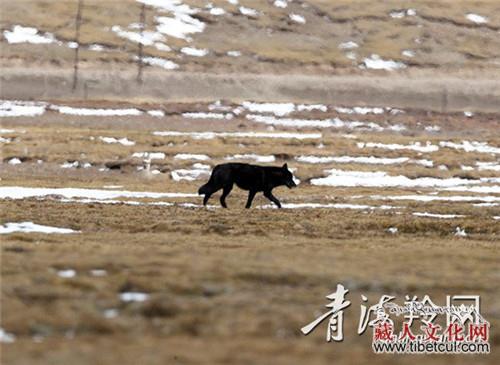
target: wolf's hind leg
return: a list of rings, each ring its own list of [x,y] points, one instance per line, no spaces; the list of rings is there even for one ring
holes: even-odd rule
[[[225,198],[228,196],[231,191],[233,187],[232,183],[231,185],[227,185],[223,188],[223,192],[220,198],[220,202],[222,206],[222,207],[227,208],[226,201],[225,203]]]
[[[264,196],[277,205],[278,208],[281,208],[281,204],[279,200],[273,195],[271,191],[266,191],[265,193],[264,191]]]
[[[254,191],[250,190],[248,196],[247,202],[245,208],[248,209],[250,208],[253,200],[256,194],[256,191]]]

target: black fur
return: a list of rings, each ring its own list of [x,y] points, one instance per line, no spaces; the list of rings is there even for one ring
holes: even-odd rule
[[[253,199],[257,192],[263,192],[264,196],[281,208],[281,204],[277,198],[272,194],[272,189],[278,186],[285,186],[292,188],[296,186],[292,173],[288,170],[287,163],[280,167],[251,165],[243,163],[228,163],[215,166],[208,182],[199,188],[198,195],[204,195],[203,205],[206,205],[211,195],[223,188],[223,192],[220,198],[220,202],[223,207],[227,208],[225,200],[235,184],[241,189],[249,191],[248,199],[245,208],[250,208]]]

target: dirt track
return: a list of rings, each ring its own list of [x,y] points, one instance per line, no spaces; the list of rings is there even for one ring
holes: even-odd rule
[[[452,75],[443,74],[439,75],[422,72],[404,74],[372,73],[367,76],[335,76],[291,75],[249,74],[218,74],[167,72],[146,70],[143,85],[137,85],[135,69],[105,71],[85,70],[80,71],[80,81],[76,91],[72,93],[72,70],[50,69],[43,71],[25,68],[9,68],[2,71],[0,97],[4,99],[38,100],[45,99],[134,100],[148,100],[153,102],[176,101],[208,101],[219,99],[238,101],[244,100],[324,103],[342,105],[377,105],[451,112],[468,110],[486,112],[500,112],[500,80],[494,77],[472,78],[460,74]]]

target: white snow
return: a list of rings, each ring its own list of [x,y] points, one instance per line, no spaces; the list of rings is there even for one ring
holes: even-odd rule
[[[395,164],[399,164],[407,162],[410,160],[408,157],[390,158],[385,158],[370,156],[369,157],[363,156],[358,156],[354,157],[348,156],[303,156],[305,155],[294,158],[299,162],[315,164],[336,162],[334,163],[349,163],[372,164],[380,164],[384,165]]]
[[[64,269],[66,270],[61,270],[57,271],[57,275],[62,278],[72,278],[76,276],[76,271],[72,269]]]
[[[205,56],[210,52],[206,49],[200,49],[192,47],[184,47],[182,48],[181,49],[181,53],[191,56],[197,57],[201,57]]]
[[[460,227],[456,227],[455,232],[455,234],[453,235],[460,237],[465,237],[467,236],[467,232],[466,234],[465,229],[461,229]]]
[[[235,50],[231,51],[228,51],[226,54],[231,57],[240,57],[242,53],[240,51],[236,51]]]
[[[11,186],[2,186],[0,189],[0,199],[17,199],[38,198],[52,196],[59,196],[67,199],[78,198],[83,198],[100,200],[104,200],[120,198],[148,198],[152,199],[167,198],[190,197],[196,197],[196,194],[186,193],[170,193],[148,192],[131,191],[111,190],[94,189],[74,188],[38,188]]]
[[[500,171],[500,164],[497,162],[481,162],[477,161],[476,164],[476,165],[478,168],[478,170],[483,170]]]
[[[485,17],[477,14],[472,13],[468,13],[465,17],[466,17],[466,19],[477,24],[484,24],[488,22],[488,18]]]
[[[298,105],[297,106],[297,110],[300,111],[312,111],[316,110],[320,111],[325,112],[328,110],[327,106],[322,104],[300,104]]]
[[[0,343],[11,343],[15,342],[15,340],[16,336],[11,333],[9,333],[2,328],[0,326]]]
[[[51,110],[55,110],[62,114],[74,115],[87,116],[124,116],[133,115],[135,116],[143,114],[141,111],[135,108],[114,109],[86,108],[77,108],[66,106],[51,105],[50,108]]]
[[[140,292],[123,292],[119,294],[120,301],[121,300],[125,302],[143,302],[149,299],[149,294],[144,293]]]
[[[224,9],[222,8],[216,7],[212,7],[209,12],[211,15],[218,16],[222,15],[226,13]]]
[[[2,100],[0,103],[0,117],[8,117],[31,116],[36,116],[41,115],[45,112],[46,108],[46,103],[41,103],[21,101]]]
[[[277,116],[283,116],[292,113],[295,109],[295,105],[292,103],[258,103],[245,101],[241,105],[246,109],[252,112],[259,113],[271,113]]]
[[[169,60],[156,57],[143,57],[142,60],[143,63],[153,66],[158,66],[163,68],[169,70],[177,69],[180,66],[174,62]]]
[[[291,13],[290,15],[289,13],[289,18],[293,21],[297,23],[304,24],[306,23],[306,19],[302,16],[298,14]]]
[[[135,152],[137,153],[133,153],[132,157],[139,158],[147,159],[148,160],[152,160],[165,159],[166,157],[165,153],[161,152]]]
[[[409,58],[413,58],[415,56],[415,52],[412,50],[404,50],[400,53],[404,56]]]
[[[165,115],[164,111],[160,110],[150,110],[146,112],[151,116],[156,117],[164,117]]]
[[[334,203],[328,203],[324,204],[322,203],[282,203],[282,208],[287,209],[305,209],[309,208],[313,209],[322,208],[345,209],[362,210],[371,210],[380,209],[385,210],[392,209],[395,207],[385,205],[377,206],[366,205],[356,204]],[[259,206],[258,208],[263,209],[274,209],[277,207],[272,204]]]
[[[187,112],[182,114],[183,117],[193,119],[224,119],[229,120],[233,118],[233,115],[230,113],[215,113],[195,112]]]
[[[398,228],[396,227],[389,227],[387,230],[387,232],[393,234],[397,234],[398,232]]]
[[[490,153],[493,154],[500,154],[500,148],[491,146],[487,142],[469,141],[463,141],[460,143],[456,143],[448,141],[442,141],[438,144],[442,147],[464,150],[466,152]]]
[[[164,36],[161,33],[149,31],[143,31],[142,34],[137,32],[127,31],[123,29],[119,26],[115,25],[110,29],[120,37],[128,40],[133,42],[140,43],[146,46],[152,46],[156,42],[164,40]]]
[[[210,173],[209,169],[207,168],[199,168],[200,166],[197,168],[193,166],[195,168],[191,169],[180,169],[171,171],[171,176],[174,181],[180,181],[184,180],[188,181],[192,181],[203,178],[209,175]]]
[[[276,159],[274,155],[266,155],[246,154],[237,154],[232,156],[227,156],[226,155],[225,160],[232,160],[249,159],[254,160],[258,162],[264,163],[269,162],[274,162]]]
[[[119,139],[112,137],[104,137],[100,136],[99,139],[104,142],[110,144],[118,143],[126,146],[130,146],[135,145],[135,142],[127,139],[126,137],[124,138]]]
[[[392,71],[393,70],[406,68],[406,64],[392,60],[383,60],[380,56],[376,54],[372,54],[369,58],[365,58],[363,62],[365,67],[369,69],[384,70]]]
[[[384,113],[384,108],[380,107],[354,107],[350,108],[346,107],[336,107],[334,108],[337,112],[347,114],[359,114],[363,115],[370,114],[380,114]]]
[[[497,186],[483,186],[463,187],[451,187],[443,190],[454,191],[465,191],[475,193],[495,193],[500,194],[500,186],[496,185]]]
[[[357,143],[357,148],[375,148],[393,150],[414,150],[414,151],[427,153],[431,152],[435,152],[439,150],[439,146],[433,144],[429,142],[426,143],[426,145],[423,145],[419,142],[415,142],[407,145],[395,144],[388,144],[368,142],[361,142]]]
[[[71,162],[67,161],[61,165],[61,168],[66,169],[70,169],[80,167],[80,166],[86,169],[92,166],[91,164],[87,162],[80,164],[80,162],[76,161]]]
[[[500,197],[492,196],[447,196],[425,195],[402,195],[390,196],[378,195],[374,195],[370,198],[377,200],[409,200],[425,202],[438,201],[463,202],[467,202],[480,201],[489,203],[496,202],[500,202]]]
[[[440,214],[424,212],[416,212],[412,213],[414,216],[423,217],[435,218],[444,219],[451,219],[464,217],[464,215],[450,214]]]
[[[203,139],[226,138],[269,138],[292,139],[297,139],[301,140],[306,139],[318,139],[322,138],[322,133],[301,133],[281,132],[277,133],[265,132],[190,132],[168,131],[156,131],[152,134],[158,136],[183,137],[189,137],[195,139]]]
[[[8,164],[13,165],[21,164],[23,162],[20,159],[15,157],[15,158],[10,159],[8,162]]]
[[[286,8],[288,5],[287,1],[281,0],[275,0],[273,4],[275,7],[282,8]]]
[[[157,29],[159,32],[172,37],[186,40],[188,42],[193,39],[188,35],[196,33],[200,33],[204,31],[206,25],[202,22],[195,18],[194,18],[187,14],[177,14],[174,18],[168,17],[156,17],[157,23],[158,21]]]
[[[406,16],[414,16],[416,15],[416,11],[417,10],[409,8],[411,9],[402,10],[398,10],[392,11],[388,14],[393,18],[400,19],[405,17]]]
[[[158,32],[173,37],[191,41],[190,34],[202,32],[205,28],[205,24],[199,20],[191,16],[192,15],[197,13],[198,9],[193,8],[179,0],[136,0],[139,2],[158,8],[159,11],[172,13],[173,17],[169,17],[163,16],[155,18],[158,24],[156,28]]]
[[[340,49],[351,49],[358,48],[359,46],[356,42],[352,41],[347,41],[339,44],[338,47]]]
[[[269,116],[252,114],[248,114],[246,118],[254,122],[278,126],[302,128],[314,127],[321,128],[344,128],[353,129],[357,128],[381,131],[385,129],[375,123],[371,122],[349,121],[344,121],[338,118],[320,120],[308,119],[296,119],[286,118],[278,119],[273,116]]]
[[[89,271],[92,276],[100,277],[105,276],[107,275],[107,271],[103,269],[93,269]]]
[[[194,160],[205,161],[210,159],[210,157],[206,155],[202,154],[195,154],[179,153],[181,154],[176,154],[174,157],[174,159],[185,160]]]
[[[242,6],[240,6],[239,9],[240,13],[243,15],[251,17],[257,17],[258,15],[258,11],[254,9]]]
[[[425,131],[430,132],[439,132],[441,129],[442,128],[436,125],[432,125],[434,126],[427,126],[423,129],[425,129]]]
[[[49,44],[57,41],[51,33],[39,34],[38,28],[28,27],[24,27],[19,25],[15,25],[12,29],[12,31],[6,30],[2,33],[9,44],[21,43],[44,44]]]
[[[77,233],[80,231],[75,231],[71,229],[65,228],[60,228],[48,226],[40,225],[36,224],[32,222],[21,222],[17,223],[6,223],[0,226],[0,234],[6,234],[18,232],[27,233],[37,232],[42,233],[55,233],[64,234],[73,233]]]
[[[105,49],[105,47],[99,44],[93,44],[89,45],[88,49],[92,51],[98,51],[96,52],[104,51]]]
[[[231,111],[232,107],[230,106],[223,105],[221,101],[219,100],[216,101],[208,106],[208,109],[211,111],[215,110],[218,111]]]
[[[172,49],[167,45],[163,43],[159,42],[155,42],[154,44],[155,48],[159,50],[160,51],[166,52],[170,52]]]
[[[411,179],[403,175],[393,176],[389,175],[385,172],[379,171],[374,172],[356,171],[350,171],[332,169],[324,171],[330,175],[323,178],[311,179],[311,185],[334,186],[340,186],[355,187],[357,186],[370,187],[450,187],[464,185],[479,184],[481,181],[456,178],[443,179],[426,177]]]

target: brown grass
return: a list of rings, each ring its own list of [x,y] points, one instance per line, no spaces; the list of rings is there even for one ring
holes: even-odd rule
[[[298,189],[277,188],[274,193],[284,202],[340,203],[396,206],[391,210],[307,209],[243,209],[246,193],[236,188],[228,199],[229,210],[142,205],[65,203],[52,199],[1,200],[0,223],[27,221],[82,231],[75,235],[14,234],[1,236],[2,328],[16,336],[14,344],[3,344],[2,364],[158,364],[169,363],[202,364],[330,364],[332,359],[341,364],[412,364],[414,357],[376,356],[372,354],[369,334],[356,335],[361,294],[367,295],[372,304],[383,294],[396,295],[400,304],[406,295],[428,295],[440,305],[448,294],[481,294],[482,313],[492,326],[491,347],[498,347],[500,338],[494,331],[500,324],[498,297],[498,238],[500,226],[492,217],[500,215],[498,207],[476,207],[469,203],[374,200],[370,195],[429,194],[435,189],[367,188],[338,188],[311,186],[306,180],[323,175],[326,168],[372,171],[381,170],[393,175],[449,177],[463,174],[458,165],[495,160],[491,155],[459,152],[448,149],[420,156],[412,151],[360,150],[356,146],[357,140],[407,144],[413,141],[480,140],[499,147],[497,116],[478,114],[469,120],[460,115],[408,111],[402,116],[366,116],[366,120],[383,123],[387,120],[405,124],[410,130],[404,133],[356,133],[358,140],[347,139],[341,135],[348,131],[322,130],[324,149],[317,149],[318,141],[231,139],[200,140],[151,136],[152,130],[217,131],[266,130],[261,126],[240,118],[227,121],[185,120],[179,112],[206,110],[207,104],[147,104],[136,106],[146,110],[160,107],[171,114],[164,118],[141,117],[107,118],[63,116],[50,111],[37,118],[2,118],[2,128],[15,129],[12,142],[2,146],[2,160],[19,157],[25,161],[19,165],[0,164],[2,186],[102,188],[106,185],[122,185],[125,191],[195,192],[202,181],[174,182],[168,173],[173,169],[191,167],[192,161],[177,161],[171,157],[180,152],[210,154],[212,166],[234,153],[280,154],[276,164],[288,163],[302,180]],[[350,289],[351,308],[345,313],[345,343],[326,344],[324,326],[305,338],[298,330],[324,309],[325,298],[339,282]],[[410,165],[382,166],[347,164],[308,165],[296,162],[293,157],[301,154],[428,158],[451,167],[447,172]],[[130,158],[133,152],[162,151],[169,157],[152,164],[164,172],[153,177],[135,170],[141,162]],[[471,356],[425,357],[426,364],[470,364]],[[125,303],[119,300],[120,292],[133,290],[151,294],[147,302]],[[100,135],[133,139],[137,145],[128,147],[89,139]],[[60,169],[60,165],[69,160],[88,161],[95,165],[89,169]],[[423,218],[412,215],[417,212],[465,215],[454,219]],[[98,103],[53,101],[58,104],[111,107],[118,104],[102,101]],[[497,353],[472,358],[477,364],[497,364]],[[97,169],[112,161],[123,161],[121,169],[102,172]],[[419,122],[443,127],[438,135],[425,133]],[[71,268],[78,272],[74,278],[60,278],[56,271]],[[471,178],[500,175],[494,172],[466,171]],[[200,197],[165,199],[171,202],[200,203]],[[108,275],[99,278],[89,274],[92,269],[105,269]],[[300,116],[314,118],[339,116],[333,112]],[[465,239],[453,235],[457,226],[469,233]],[[259,193],[253,206],[269,204]],[[441,191],[439,195],[485,195]],[[108,309],[117,309],[116,318],[105,318]],[[391,226],[399,229],[396,235],[386,232]],[[153,199],[133,199],[147,203]],[[217,204],[217,194],[210,203]]]
[[[398,1],[368,2],[364,0],[335,2],[320,0],[292,2],[286,9],[275,8],[268,0],[258,0],[240,4],[259,10],[261,15],[255,19],[242,16],[236,7],[222,0],[211,3],[226,9],[226,16],[215,17],[204,11],[197,15],[208,24],[204,33],[194,35],[192,46],[210,49],[210,55],[202,58],[184,56],[178,50],[189,43],[169,36],[165,42],[173,48],[174,52],[163,52],[150,45],[144,48],[145,55],[172,59],[185,70],[228,72],[260,72],[283,73],[291,71],[303,73],[317,72],[358,73],[357,65],[366,57],[375,53],[387,58],[403,61],[416,68],[440,68],[444,71],[454,70],[462,72],[467,69],[495,69],[495,63],[499,56],[500,45],[496,33],[500,26],[500,10],[496,1],[420,1],[404,4]],[[137,50],[136,44],[119,37],[109,29],[115,24],[125,28],[139,19],[140,3],[130,0],[120,2],[85,0],[80,41],[82,45],[97,43],[110,47],[110,52],[93,52],[83,48],[80,56],[83,67],[118,68],[129,67]],[[21,2],[5,1],[1,4],[2,15],[0,27],[4,31],[16,24],[36,27],[43,32],[51,32],[64,41],[73,41],[76,0],[51,1],[43,0],[25,0]],[[4,66],[27,65],[41,65],[70,66],[73,58],[73,50],[55,45],[2,44],[2,62]],[[356,41],[361,47],[355,50],[358,56],[356,63],[350,60],[336,46],[348,40]],[[484,26],[477,26],[464,18],[469,11],[487,16],[490,21]],[[394,19],[389,16],[390,11],[410,8],[416,8],[417,16]],[[155,9],[148,8],[146,30],[155,30]],[[287,16],[293,12],[303,15],[307,21],[306,25],[294,24]],[[404,49],[413,49],[417,55],[409,60],[400,54]],[[225,56],[228,50],[241,50],[244,56],[236,58]],[[203,9],[205,2],[196,0],[186,3]],[[414,43],[416,38],[422,39],[422,43]]]

